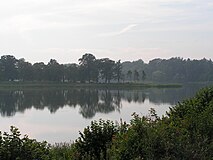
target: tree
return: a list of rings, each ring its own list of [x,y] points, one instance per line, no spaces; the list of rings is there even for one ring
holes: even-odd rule
[[[32,81],[33,79],[33,73],[32,75],[33,71],[33,68],[31,63],[27,62],[25,62],[25,59],[21,58],[23,59],[19,59],[18,62],[18,79],[24,81]]]
[[[143,69],[142,74],[142,80],[143,82],[146,78],[146,74]]]
[[[46,69],[47,76],[47,80],[52,81],[58,81],[58,82],[62,80],[63,80],[63,66],[58,63],[55,59],[51,59],[49,63],[47,65],[47,71]]]
[[[78,76],[78,69],[79,71],[78,66],[77,64],[66,64],[68,65],[64,65],[64,74],[65,78],[67,81],[75,83],[78,79],[79,74]]]
[[[36,81],[40,81],[45,80],[46,75],[45,77],[45,71],[47,67],[46,66],[43,62],[38,62],[40,63],[34,63],[32,67],[33,67],[33,79]]]
[[[95,56],[89,53],[87,53],[83,55],[82,58],[79,59],[80,69],[81,76],[82,82],[86,80],[87,80],[90,84],[91,80],[95,80],[96,82],[98,75],[98,70],[97,72],[98,68],[96,66],[96,60]]]
[[[83,133],[81,132],[80,131],[80,136],[76,142],[76,147],[78,154],[80,160],[83,157],[87,159],[107,159],[107,152],[108,146],[112,141],[113,137],[117,132],[117,126],[111,121],[105,121],[100,119],[97,123],[97,121],[93,121],[92,120],[91,125],[84,129]]]
[[[139,72],[136,70],[134,70],[134,81],[139,81]]]
[[[108,58],[102,58],[104,59],[100,59],[100,68],[101,78],[105,80],[105,83],[111,83],[109,82],[113,79],[114,73],[115,61],[111,60]]]
[[[0,63],[1,61],[1,67],[2,77],[3,75],[2,79],[6,81],[13,81],[13,80],[18,78],[17,63],[18,62],[16,58],[14,56],[10,55],[3,55],[5,56],[1,56]]]
[[[123,72],[121,75],[121,79],[124,84],[125,78],[125,74]]]
[[[21,136],[20,132],[16,127],[12,126],[11,125],[10,133],[5,132],[2,134],[0,130],[0,159],[3,160],[34,160],[43,159],[47,160],[51,158],[49,158],[50,149],[47,143],[48,142],[38,142],[34,139],[30,139],[26,134],[22,139]]]
[[[132,79],[132,71],[130,70],[128,70],[127,74],[127,78],[129,79],[130,82]]]
[[[121,60],[120,60],[116,62],[115,65],[114,71],[115,75],[115,77],[117,80],[119,84],[121,78],[122,68]]]
[[[157,81],[165,81],[166,79],[166,74],[165,73],[158,70],[152,73],[152,80]]]

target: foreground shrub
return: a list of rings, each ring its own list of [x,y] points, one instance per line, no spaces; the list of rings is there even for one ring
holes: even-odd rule
[[[126,160],[131,159],[212,159],[213,155],[213,88],[208,88],[201,91],[193,98],[186,100],[172,108],[171,108],[166,117],[158,118],[155,113],[152,109],[149,117],[142,116],[142,118],[135,113],[126,132],[121,133],[117,134],[112,143],[113,144],[110,150],[110,159]]]
[[[5,133],[2,134],[0,131],[0,159],[3,160],[45,160],[49,159],[49,147],[47,144],[47,142],[37,142],[37,141],[33,139],[29,139],[28,136],[24,136],[23,138],[20,138],[21,135],[18,129],[12,126],[10,130],[11,134],[5,132]]]
[[[167,135],[168,139],[173,139],[176,143],[175,144],[179,143],[180,148],[178,154],[175,156],[181,156],[185,158],[196,159],[212,159],[209,157],[213,157],[213,87],[210,88],[206,88],[197,93],[195,97],[188,100],[186,100],[172,108],[168,114],[169,118],[168,119],[169,129],[173,128],[175,131],[173,136]],[[169,148],[170,152],[176,148]]]
[[[58,143],[56,144],[51,146],[50,153],[51,160],[71,160],[75,159],[75,150],[76,152],[74,144],[70,143]]]
[[[110,151],[110,159],[119,159],[123,160],[136,159],[159,159],[164,152],[164,147],[161,142],[162,138],[160,134],[158,132],[157,127],[159,119],[155,114],[153,116],[152,114],[148,117],[143,116],[141,117],[138,115],[134,113],[133,118],[125,132],[119,132],[113,140],[113,144]],[[155,112],[152,108],[151,113],[155,113]]]
[[[91,125],[84,129],[83,133],[80,132],[80,136],[76,142],[75,147],[76,145],[76,159],[106,159],[107,157],[107,148],[110,148],[111,142],[113,137],[117,132],[118,131],[116,125],[111,121],[105,121],[100,119],[99,122],[95,121],[93,121],[92,120]]]

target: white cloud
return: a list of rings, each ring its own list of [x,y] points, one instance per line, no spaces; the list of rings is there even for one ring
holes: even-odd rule
[[[0,7],[0,17],[8,17],[5,19],[11,20],[18,24],[20,28],[41,28],[38,26],[45,26],[49,27],[54,26],[57,24],[68,26],[71,25],[84,25],[91,24],[95,25],[104,24],[119,24],[124,23],[128,24],[144,22],[144,20],[158,20],[163,17],[173,16],[181,13],[179,10],[160,6],[162,2],[172,3],[177,2],[185,2],[190,0],[130,0],[110,0],[106,1],[102,0],[93,0],[89,1],[81,0],[76,1],[76,0],[71,1],[63,0],[51,0],[53,1],[45,0],[23,0],[17,1],[13,0],[9,0],[4,2]],[[25,21],[25,23],[22,22]]]
[[[190,0],[115,0],[106,0],[108,1],[100,0],[74,0],[70,1],[64,0],[18,0],[20,1],[12,0],[8,0],[3,3],[0,7],[0,22],[1,24],[0,29],[3,32],[8,31],[23,32],[31,30],[36,30],[54,28],[75,27],[92,25],[96,26],[101,25],[122,25],[146,23],[151,23],[161,21],[170,21],[170,17],[172,18],[179,17],[185,15],[185,11],[182,9],[173,8],[161,5],[164,3],[172,4],[175,3],[187,3],[192,1]],[[122,34],[122,31],[110,34],[115,35]],[[133,26],[126,26],[128,27],[133,28]]]
[[[20,57],[25,57],[31,61],[47,61],[51,58],[57,59],[61,62],[66,62],[71,57],[74,62],[85,52],[91,52],[101,57],[107,55],[112,58],[118,59],[119,57],[125,57],[131,59],[136,59],[143,53],[147,52],[146,57],[152,57],[148,55],[158,55],[158,52],[167,55],[175,52],[167,52],[169,46],[173,46],[173,50],[181,48],[187,48],[181,44],[172,44],[171,40],[169,36],[165,36],[166,32],[171,32],[176,33],[176,37],[172,37],[172,40],[181,41],[181,37],[177,38],[180,35],[187,35],[188,44],[191,44],[194,39],[194,34],[202,35],[204,32],[210,38],[203,38],[201,46],[213,40],[211,37],[213,25],[212,21],[213,17],[211,10],[213,3],[209,0],[88,0],[10,0],[2,1],[0,7],[0,42],[2,51],[12,51]],[[193,54],[198,48],[194,47],[188,48],[189,54]],[[213,48],[209,44],[208,52],[213,52]],[[135,48],[122,50],[116,48],[128,48]],[[158,42],[155,41],[157,38]]]
[[[98,36],[105,37],[117,36],[123,34],[130,31],[131,30],[138,25],[136,24],[131,24],[129,25],[117,32],[103,33]]]
[[[45,59],[45,63],[47,63],[50,59],[51,58],[55,59],[60,63],[78,63],[78,59],[81,58],[82,55],[86,53],[90,53],[94,55],[98,59],[107,57],[112,59],[116,61],[120,59],[122,60],[120,61],[132,61],[136,60],[141,59],[148,63],[148,61],[157,57],[166,58],[170,58],[169,54],[173,53],[172,52],[166,49],[160,48],[138,48],[128,47],[125,47],[121,48],[103,49],[99,48],[74,48],[76,49],[68,48],[50,48],[42,50],[37,50],[36,53],[39,54],[43,54],[43,58],[41,59]],[[31,63],[32,62],[31,60],[26,58],[27,61],[28,59]],[[33,61],[35,62],[42,61],[40,60],[36,60],[38,61]]]
[[[207,4],[208,7],[213,7],[213,2],[210,2],[208,3]]]

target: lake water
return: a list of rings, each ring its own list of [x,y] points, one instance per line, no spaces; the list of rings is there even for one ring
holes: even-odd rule
[[[92,120],[98,120],[101,118],[105,120],[111,120],[120,122],[120,119],[129,122],[134,111],[140,115],[147,115],[150,108],[154,108],[160,116],[164,115],[169,109],[169,107],[173,106],[184,99],[194,96],[197,91],[202,87],[208,84],[197,85],[193,85],[185,85],[180,88],[150,88],[138,90],[123,90],[91,89],[58,89],[14,90],[0,90],[0,130],[8,132],[11,125],[18,127],[22,134],[27,134],[30,138],[34,138],[40,141],[46,140],[50,143],[67,142],[74,141],[79,135],[79,131],[83,131],[83,128],[89,125]]]

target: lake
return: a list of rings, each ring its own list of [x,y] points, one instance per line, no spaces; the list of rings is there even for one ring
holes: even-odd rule
[[[0,130],[8,132],[11,125],[18,127],[22,134],[27,134],[30,138],[34,138],[40,141],[45,140],[52,144],[62,142],[73,142],[79,135],[79,131],[83,131],[83,128],[89,125],[92,120],[98,120],[101,118],[105,120],[111,120],[120,122],[120,120],[129,122],[131,118],[132,113],[136,112],[140,115],[147,115],[150,108],[155,108],[159,116],[165,115],[169,108],[181,101],[187,98],[194,96],[199,89],[210,84],[189,84],[179,88],[145,88],[140,90],[96,89],[59,89],[37,89],[33,90],[29,89],[25,90],[0,90]]]

